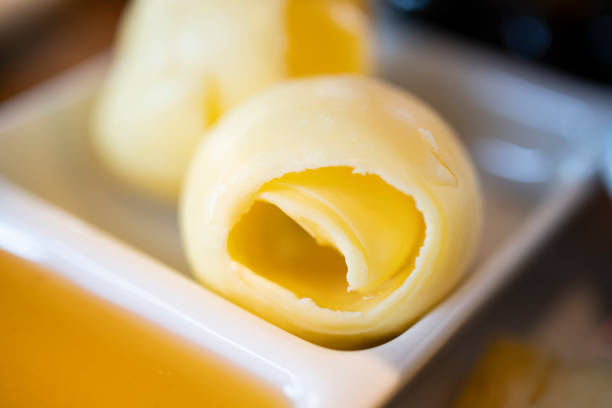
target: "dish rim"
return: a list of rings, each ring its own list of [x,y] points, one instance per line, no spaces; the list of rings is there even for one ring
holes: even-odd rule
[[[27,247],[36,248],[27,256],[105,300],[125,308],[200,346],[218,354],[278,388],[297,406],[369,406],[382,404],[404,383],[414,376],[418,371],[483,304],[517,272],[517,266],[551,234],[561,219],[580,203],[593,187],[597,168],[594,164],[580,177],[567,183],[540,202],[516,231],[484,262],[476,266],[454,291],[406,331],[382,345],[362,350],[344,351],[325,348],[306,341],[280,329],[215,294],[150,256],[135,249],[93,226],[12,184],[0,174],[0,244],[7,246],[8,231]],[[68,103],[96,86],[108,62],[108,56],[104,53],[0,105],[0,145],[4,132],[36,117],[56,106]],[[210,308],[237,322],[229,325],[215,318],[219,313],[209,313]]]

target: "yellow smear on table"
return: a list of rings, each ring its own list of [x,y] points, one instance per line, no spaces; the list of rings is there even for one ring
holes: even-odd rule
[[[500,338],[488,346],[457,399],[451,407],[458,408],[513,408],[518,407],[541,408],[572,408],[576,407],[607,408],[612,406],[612,364],[605,360],[566,361],[530,343],[512,338]]]
[[[203,354],[192,345],[130,314],[91,295],[41,268],[5,252],[0,252],[0,407],[193,407],[224,406],[275,407],[288,405],[286,400],[269,386],[212,355]]]

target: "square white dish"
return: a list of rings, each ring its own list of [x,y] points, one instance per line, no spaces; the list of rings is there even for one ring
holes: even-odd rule
[[[97,163],[87,140],[88,112],[108,61],[103,57],[90,62],[15,99],[0,110],[0,246],[46,266],[80,286],[214,352],[274,385],[298,407],[368,407],[382,404],[428,360],[471,315],[511,277],[517,266],[587,194],[597,171],[598,145],[610,128],[610,99],[596,91],[491,57],[420,31],[407,34],[391,29],[383,32],[382,69],[385,77],[412,90],[439,110],[464,138],[480,169],[486,203],[484,236],[478,260],[458,289],[403,334],[380,346],[358,351],[339,351],[317,346],[294,336],[237,307],[190,280],[179,239],[174,209],[152,203],[122,188]]]

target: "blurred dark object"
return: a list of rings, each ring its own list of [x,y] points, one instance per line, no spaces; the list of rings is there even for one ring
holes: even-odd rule
[[[26,24],[37,21],[50,11],[60,6],[68,0],[4,0],[0,2],[0,41]]]
[[[444,0],[385,0],[404,19],[424,22],[487,45],[506,53],[560,69],[578,76],[608,85],[612,85],[612,1],[598,0],[468,0],[461,1]]]
[[[126,0],[0,0],[0,101],[10,98],[19,92],[68,68],[73,65],[107,49],[111,44],[115,33],[117,23]]]

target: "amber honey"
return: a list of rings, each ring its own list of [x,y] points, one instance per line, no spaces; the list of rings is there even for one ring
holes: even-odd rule
[[[212,355],[205,354],[195,346],[131,314],[92,295],[44,269],[0,250],[0,408],[23,407],[222,407],[259,406],[266,407],[287,406],[287,401],[271,387]]]

